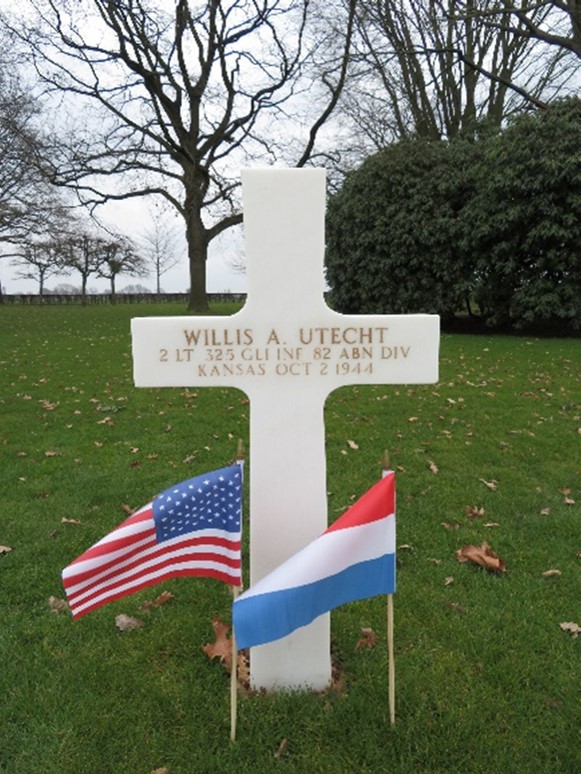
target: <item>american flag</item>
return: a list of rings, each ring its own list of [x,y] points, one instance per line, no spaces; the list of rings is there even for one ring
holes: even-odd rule
[[[162,492],[152,501],[134,513],[112,532],[89,549],[63,570],[62,579],[73,617],[78,618],[98,607],[170,578],[185,576],[203,576],[216,578],[234,586],[241,586],[241,555],[242,467],[237,464],[184,481]]]

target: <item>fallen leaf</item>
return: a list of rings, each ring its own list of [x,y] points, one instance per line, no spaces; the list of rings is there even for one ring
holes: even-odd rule
[[[154,770],[152,770],[151,774],[169,774],[169,770],[165,767],[161,767]]]
[[[565,496],[567,496],[571,494],[571,490],[572,491],[570,487],[564,487],[558,491],[564,495]]]
[[[439,470],[436,464],[432,461],[428,461],[428,466],[432,473],[436,474],[440,471]]]
[[[486,486],[494,492],[497,488],[497,482],[493,480],[491,481],[487,481],[481,478],[477,479],[484,484]]]
[[[119,614],[115,619],[115,624],[117,628],[121,631],[127,631],[143,627],[145,623],[139,619],[123,614]]]
[[[437,565],[441,565],[442,564],[442,560],[441,559],[433,558],[428,558],[427,562],[428,561],[432,563]]]
[[[552,569],[550,570],[544,571],[542,574],[543,577],[548,577],[559,576],[562,574],[560,570],[556,569]]]
[[[212,620],[212,626],[215,635],[215,639],[214,643],[208,643],[202,647],[203,652],[211,659],[218,658],[230,671],[232,662],[232,643],[227,634],[230,627],[222,622],[220,618],[217,617]]]
[[[581,633],[581,627],[577,624],[573,622],[566,622],[558,624],[562,630],[571,632],[574,638],[577,638],[578,634]]]
[[[483,526],[487,528],[500,527],[500,524],[495,522],[487,522],[489,523],[485,523]]]
[[[54,613],[59,613],[64,612],[68,609],[68,605],[66,601],[54,596],[49,596],[48,603],[50,611]]]
[[[351,449],[356,450],[360,449],[359,448],[358,444],[352,440],[348,440],[347,443]]]
[[[454,580],[453,576],[447,576],[444,581],[444,585],[447,586],[451,586],[454,581]]]
[[[414,423],[418,421],[418,417],[412,416],[413,417],[409,417],[408,420],[409,423]]]
[[[541,515],[545,516],[549,516],[550,514],[550,508],[547,507],[547,508],[542,509],[540,512]]]
[[[104,425],[112,426],[114,423],[111,417],[107,415],[104,419],[97,421],[97,424]]]
[[[60,453],[56,451],[52,450],[48,450],[44,452],[44,456],[48,458],[60,456]]]
[[[377,642],[377,637],[373,629],[369,627],[362,627],[361,630],[362,635],[356,644],[356,650],[360,650],[365,648],[370,649],[376,646]]]
[[[77,519],[73,519],[65,517],[61,517],[61,523],[66,524],[81,525],[82,523],[81,521]]]
[[[12,551],[12,548],[7,546],[1,545],[0,546],[0,555],[2,555]]]
[[[287,749],[288,745],[288,740],[285,738],[283,738],[279,745],[274,757],[277,759],[279,759],[283,756]]]
[[[485,513],[485,509],[482,507],[478,508],[477,506],[466,506],[466,513],[468,517],[472,519],[484,517]]]
[[[140,448],[138,447],[131,447],[130,449],[130,453],[135,454],[139,452],[140,450]]]
[[[441,525],[445,527],[445,528],[449,530],[453,529],[457,529],[461,527],[463,525],[458,521],[456,520],[453,524],[448,522],[442,522]]]
[[[239,651],[237,661],[237,679],[239,686],[246,690],[250,690],[250,669],[247,651]]]
[[[467,608],[463,606],[458,603],[451,602],[446,605],[451,609],[461,614],[466,614],[467,612]]]
[[[140,609],[144,610],[148,610],[152,608],[157,608],[162,606],[166,604],[176,597],[170,591],[162,591],[155,600],[151,601],[147,601],[141,605]]]
[[[506,568],[505,563],[495,554],[487,543],[484,541],[480,547],[473,545],[465,545],[456,552],[456,558],[460,563],[471,562],[477,564],[491,571],[498,572],[505,572]]]
[[[571,505],[575,504],[575,500],[569,497],[565,497],[564,500],[564,504],[567,505]]]
[[[122,510],[130,515],[132,515],[134,511],[134,509],[130,506],[127,504],[122,504],[121,509],[122,507]]]

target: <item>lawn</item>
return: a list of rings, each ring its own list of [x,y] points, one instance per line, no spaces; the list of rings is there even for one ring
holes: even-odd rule
[[[183,313],[179,306],[0,307],[0,547],[0,604],[0,771],[12,774],[145,774],[163,768],[170,774],[283,770],[291,772],[579,772],[578,641],[559,624],[579,621],[579,501],[581,418],[578,340],[442,335],[440,382],[435,386],[342,388],[329,398],[326,410],[329,512],[332,521],[378,478],[384,448],[398,472],[398,590],[396,598],[397,723],[392,729],[388,721],[384,598],[355,602],[332,613],[332,638],[338,683],[326,694],[245,695],[239,701],[238,742],[230,744],[228,674],[201,651],[212,638],[212,618],[230,619],[229,588],[213,580],[179,579],[103,607],[75,623],[68,612],[51,612],[49,597],[63,598],[60,570],[159,491],[176,482],[232,461],[240,437],[248,448],[248,403],[243,393],[225,389],[137,389],[132,386],[130,316]],[[507,565],[501,575],[456,560],[456,550],[485,540]],[[145,626],[122,633],[114,624],[119,613],[140,617]],[[165,589],[175,595],[169,603],[148,611],[140,608]],[[378,634],[374,648],[356,648],[363,627]]]

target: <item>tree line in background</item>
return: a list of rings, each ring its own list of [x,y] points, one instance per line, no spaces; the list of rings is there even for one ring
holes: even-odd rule
[[[501,131],[484,124],[474,135],[444,140],[417,138],[397,142],[367,159],[359,169],[349,174],[342,189],[329,202],[327,226],[327,275],[334,309],[348,313],[408,312],[438,312],[446,322],[463,313],[480,319],[493,329],[581,331],[581,99],[571,98],[515,118]]]
[[[581,9],[577,0],[330,0],[177,0],[171,4],[155,0],[22,0],[17,9],[0,14],[0,144],[6,163],[0,173],[0,238],[27,266],[41,252],[62,262],[67,250],[51,241],[66,232],[59,223],[75,206],[94,216],[104,203],[144,197],[167,203],[180,221],[187,246],[190,283],[189,310],[207,311],[206,262],[211,241],[242,221],[238,170],[251,164],[324,165],[330,171],[333,190],[341,188],[345,174],[374,152],[416,139],[431,143],[481,137],[484,125],[492,135],[512,117],[532,107],[544,111],[557,99],[578,92],[578,65],[581,54]],[[124,234],[103,234],[76,224],[72,230],[101,243],[101,270],[108,272],[106,256],[126,257],[127,273],[139,275],[148,250],[150,267],[166,250],[153,238],[138,246]]]

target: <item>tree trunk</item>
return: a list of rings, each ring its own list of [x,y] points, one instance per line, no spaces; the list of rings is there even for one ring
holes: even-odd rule
[[[115,284],[115,275],[113,274],[110,279],[111,283],[111,304],[115,304],[116,303]]]
[[[196,196],[186,191],[186,234],[188,250],[190,285],[188,305],[188,311],[197,314],[210,313],[206,290],[206,265],[208,253],[208,236],[201,217],[200,206]]]
[[[81,305],[85,307],[87,302],[86,297],[86,292],[87,278],[84,273],[82,275],[81,300]]]

